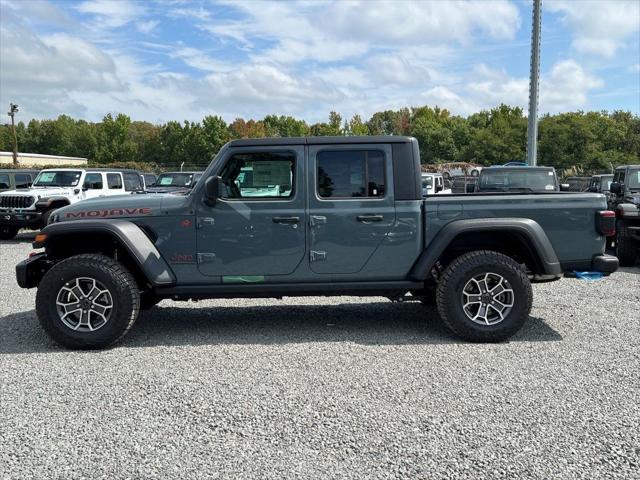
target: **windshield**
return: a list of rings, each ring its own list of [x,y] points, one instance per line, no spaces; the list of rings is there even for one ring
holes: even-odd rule
[[[193,174],[189,173],[164,173],[159,175],[155,183],[155,186],[160,187],[191,187],[193,179]]]
[[[492,170],[486,169],[481,172],[479,183],[479,189],[482,191],[492,190],[499,191],[518,190],[537,191],[557,191],[558,189],[555,175],[553,170],[542,170],[523,167],[522,169],[514,170],[504,170],[498,169]]]
[[[628,174],[627,184],[629,189],[640,189],[640,169],[629,169]]]
[[[38,176],[33,184],[34,187],[64,187],[77,186],[79,182],[82,172],[80,171],[42,171]]]

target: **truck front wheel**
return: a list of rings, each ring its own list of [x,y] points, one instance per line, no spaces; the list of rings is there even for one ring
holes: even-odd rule
[[[517,332],[528,318],[532,305],[532,289],[526,273],[520,265],[511,258],[498,252],[481,250],[464,254],[454,260],[444,271],[437,288],[436,301],[439,313],[445,324],[457,335],[466,340],[476,342],[496,342],[505,340]]]
[[[140,301],[139,289],[134,277],[120,264],[107,256],[94,254],[75,255],[58,263],[46,273],[40,282],[36,297],[36,311],[40,324],[48,335],[56,342],[68,348],[77,349],[95,349],[107,347],[122,338],[133,325],[139,313]]]

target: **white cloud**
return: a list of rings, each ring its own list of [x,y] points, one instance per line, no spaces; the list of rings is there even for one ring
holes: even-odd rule
[[[160,22],[157,20],[147,20],[149,21],[145,21],[137,22],[136,25],[137,30],[145,34],[149,34],[158,26]]]
[[[553,66],[551,70],[541,81],[540,100],[541,111],[557,112],[583,108],[588,105],[588,93],[592,90],[604,87],[604,82],[599,78],[592,75],[586,71],[578,64],[573,60],[565,60],[557,63]]]
[[[179,58],[187,65],[202,71],[215,72],[228,71],[234,68],[232,65],[214,58],[202,51],[198,49],[190,47],[180,47],[168,53],[171,58]]]
[[[100,27],[115,28],[123,26],[132,21],[138,18],[146,12],[146,9],[142,3],[125,0],[112,1],[108,0],[88,0],[81,3],[77,6],[77,10],[83,13],[90,14],[95,16]]]
[[[447,41],[467,45],[478,34],[484,34],[494,39],[510,39],[514,37],[521,22],[517,7],[507,0],[454,2],[427,1],[417,2],[355,2],[351,1],[325,2],[224,2],[244,16],[243,20],[233,22],[213,18],[199,27],[216,36],[236,41],[249,50],[254,49],[257,39],[273,43],[273,47],[258,54],[262,58],[284,63],[294,63],[308,60],[329,62],[358,57],[372,50],[403,45],[411,48],[427,45],[438,48]]]
[[[545,3],[545,8],[553,12],[558,12],[562,14],[563,22],[570,28],[574,35],[572,46],[581,53],[592,54],[607,58],[612,58],[618,50],[625,47],[629,38],[635,35],[637,43],[637,34],[640,29],[640,3],[636,0],[624,0],[620,1],[612,0],[595,2],[555,0]]]

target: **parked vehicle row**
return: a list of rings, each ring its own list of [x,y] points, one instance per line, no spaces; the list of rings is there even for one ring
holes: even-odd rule
[[[13,239],[21,228],[36,230],[43,228],[47,224],[52,213],[60,208],[93,198],[110,196],[147,193],[183,193],[194,186],[202,172],[175,172],[165,173],[157,177],[153,174],[124,169],[80,168],[60,168],[40,170],[0,170],[0,240]]]

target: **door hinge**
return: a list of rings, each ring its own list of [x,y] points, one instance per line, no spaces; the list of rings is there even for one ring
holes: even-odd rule
[[[325,251],[316,251],[312,250],[310,253],[310,258],[311,262],[323,261],[326,260],[326,256],[327,256]]]
[[[216,257],[215,253],[197,253],[197,260],[198,264],[210,263],[215,261]]]

